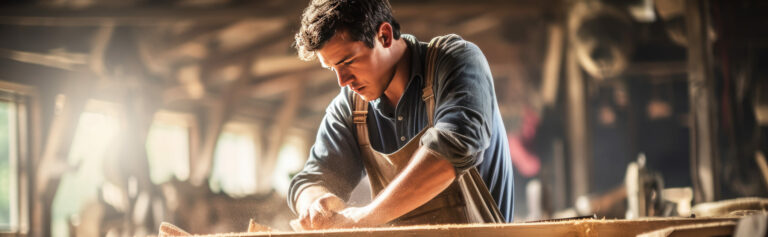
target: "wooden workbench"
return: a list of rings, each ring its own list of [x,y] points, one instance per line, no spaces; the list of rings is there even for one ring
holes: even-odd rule
[[[639,234],[666,229],[678,226],[700,226],[708,228],[705,233],[715,235],[731,235],[738,218],[734,217],[724,217],[722,218],[656,218],[636,220],[583,220],[531,223],[487,224],[436,225],[397,227],[348,229],[296,232],[279,232],[231,233],[203,236],[275,236],[286,237],[335,236],[343,237],[372,236],[388,237],[399,236],[527,236],[635,236]]]

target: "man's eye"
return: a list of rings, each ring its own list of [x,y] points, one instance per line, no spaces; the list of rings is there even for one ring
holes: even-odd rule
[[[355,60],[352,60],[345,62],[344,65],[348,65],[352,64]]]

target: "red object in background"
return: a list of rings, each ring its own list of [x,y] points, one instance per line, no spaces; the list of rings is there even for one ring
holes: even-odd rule
[[[535,136],[539,121],[539,116],[535,111],[529,108],[524,108],[520,134],[507,133],[511,158],[515,168],[519,171],[522,176],[530,178],[538,174],[541,166],[541,163],[539,157],[529,151],[525,144],[530,142]]]

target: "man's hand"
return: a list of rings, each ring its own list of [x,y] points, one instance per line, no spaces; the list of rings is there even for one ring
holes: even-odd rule
[[[364,207],[349,207],[340,212],[336,216],[334,223],[333,228],[343,228],[366,227],[371,227],[377,225],[378,221],[372,219],[371,212],[369,205]]]
[[[313,226],[308,226],[303,224],[300,219],[292,221],[291,225],[296,230],[327,229],[344,228],[367,227],[375,226],[375,222],[371,217],[369,207],[349,207],[337,212],[333,212],[332,214],[318,218],[318,224]],[[313,218],[307,218],[311,222]]]
[[[291,222],[291,226],[296,230],[301,230],[324,229],[334,227],[336,222],[340,219],[338,213],[346,208],[344,201],[335,195],[328,193],[326,193],[316,199],[309,207],[304,210],[300,210],[299,218]]]

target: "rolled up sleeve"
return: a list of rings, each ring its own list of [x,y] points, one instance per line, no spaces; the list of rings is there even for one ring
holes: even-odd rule
[[[364,175],[363,163],[358,159],[359,151],[356,138],[352,131],[351,113],[348,98],[350,94],[345,88],[330,104],[318,130],[316,140],[310,151],[308,159],[303,169],[292,178],[287,199],[288,205],[295,214],[295,206],[298,196],[305,188],[315,185],[320,185],[341,198],[347,200],[351,191],[359,182]]]
[[[489,146],[491,134],[491,125],[495,94],[494,95],[492,76],[486,58],[477,46],[464,40],[456,40],[449,43],[440,54],[437,66],[438,71],[434,82],[435,102],[435,126],[428,129],[420,141],[421,145],[441,155],[453,164],[458,173],[481,163],[483,151]]]

